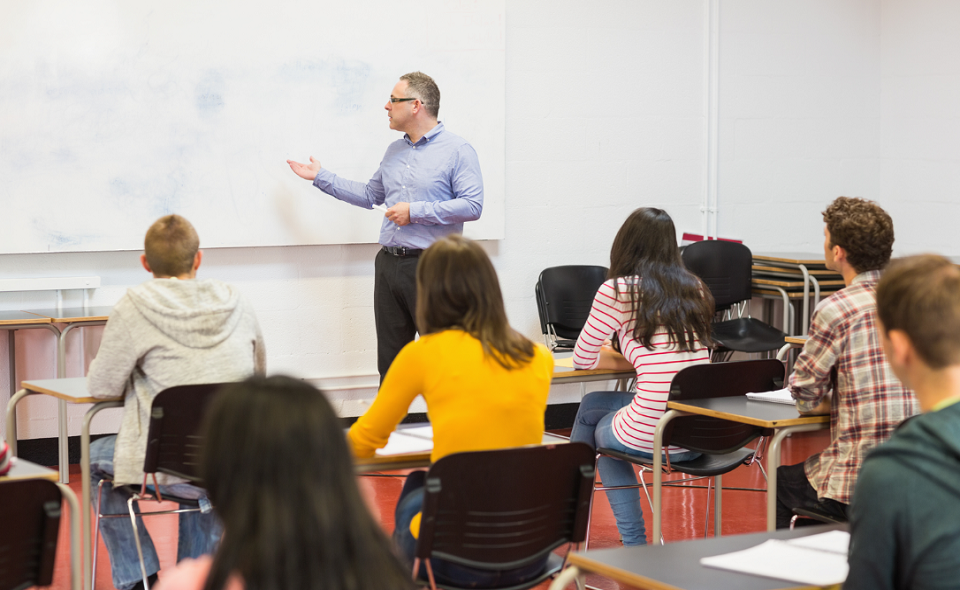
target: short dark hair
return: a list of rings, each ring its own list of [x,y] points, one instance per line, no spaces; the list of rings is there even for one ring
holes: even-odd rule
[[[894,260],[879,281],[876,292],[878,316],[885,331],[900,330],[907,335],[922,360],[933,369],[941,369],[951,365],[960,364],[960,269],[949,260],[939,255],[926,254]]]
[[[223,388],[210,405],[204,420],[200,475],[225,529],[205,586],[207,590],[222,590],[231,576],[241,576],[245,588],[294,588],[307,590],[361,588],[413,589],[409,574],[392,553],[389,542],[369,512],[358,489],[353,463],[339,418],[321,392],[301,380],[283,376],[255,377]]]
[[[451,329],[458,329],[466,332],[481,342],[485,354],[508,370],[525,365],[534,357],[534,343],[509,327],[497,274],[489,258],[479,244],[456,233],[437,240],[423,253],[417,267],[416,278],[418,298],[416,312],[419,331],[424,335]]]
[[[429,76],[421,72],[417,71],[402,75],[399,79],[408,82],[408,97],[419,99],[429,114],[434,118],[438,117],[440,102],[440,92],[438,87],[434,80]]]
[[[892,219],[877,203],[866,199],[841,196],[834,200],[822,213],[824,221],[830,234],[831,245],[842,247],[846,253],[848,262],[858,273],[883,269],[889,262],[894,241],[894,231]]]
[[[189,273],[193,268],[194,259],[199,249],[199,236],[190,222],[181,216],[173,214],[162,217],[152,224],[146,233],[144,246],[146,259],[154,275],[161,276],[174,277]]]

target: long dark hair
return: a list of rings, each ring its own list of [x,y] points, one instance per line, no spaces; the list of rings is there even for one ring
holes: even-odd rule
[[[288,377],[254,377],[225,389],[211,404],[204,426],[205,443],[200,468],[205,487],[224,525],[224,534],[205,586],[206,590],[221,590],[232,575],[241,576],[245,590],[277,590],[293,588],[300,590],[364,590],[375,588],[406,590],[413,587],[409,574],[392,554],[389,543],[369,513],[360,496],[342,426],[324,395],[310,385]]]
[[[697,348],[697,339],[703,345],[710,345],[711,324],[714,313],[714,302],[709,290],[700,279],[688,271],[683,264],[677,244],[674,224],[669,215],[660,209],[646,207],[635,210],[626,220],[615,237],[611,251],[609,277],[614,280],[619,299],[618,278],[626,278],[627,300],[632,302],[635,322],[633,338],[646,348],[651,348],[653,334],[662,326],[669,334],[669,341],[677,346],[679,350],[691,352]],[[639,283],[632,281],[632,277],[640,277]]]
[[[497,274],[484,250],[476,243],[459,235],[453,234],[437,241],[424,252],[420,259],[417,270],[417,322],[420,333],[424,335],[450,329],[461,329],[481,342],[485,354],[508,370],[528,364],[534,354],[534,346],[532,342],[512,329],[508,324]]]

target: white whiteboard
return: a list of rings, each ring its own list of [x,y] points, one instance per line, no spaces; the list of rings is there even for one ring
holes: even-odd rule
[[[371,243],[377,240],[383,213],[360,209],[329,197],[292,173],[284,160],[306,161],[311,154],[338,175],[365,182],[374,173],[388,144],[402,136],[389,128],[384,103],[400,75],[418,69],[434,77],[441,90],[440,119],[448,130],[467,139],[478,152],[484,179],[485,203],[481,220],[465,224],[466,235],[489,240],[504,237],[504,0],[309,0],[166,0],[157,3],[122,0],[0,0],[0,197],[6,222],[0,236],[0,253],[140,250],[146,228],[161,214],[181,213],[196,225],[204,247]]]

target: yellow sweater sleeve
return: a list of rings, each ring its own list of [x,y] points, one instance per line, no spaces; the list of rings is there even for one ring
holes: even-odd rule
[[[412,401],[423,391],[422,347],[419,342],[412,342],[403,348],[392,363],[373,403],[366,413],[357,420],[348,432],[348,438],[355,456],[359,458],[371,457],[377,449],[384,448],[390,435],[406,414]]]

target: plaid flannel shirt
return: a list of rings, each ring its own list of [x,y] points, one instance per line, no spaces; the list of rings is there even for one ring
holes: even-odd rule
[[[857,275],[849,286],[824,300],[818,305],[811,320],[809,338],[798,359],[788,385],[800,411],[806,413],[831,396],[831,443],[822,452],[807,459],[805,469],[806,477],[821,499],[826,498],[849,504],[860,467],[867,452],[887,440],[903,420],[919,412],[919,405],[912,391],[904,389],[885,359],[877,329],[875,291],[880,271],[869,271]]]

